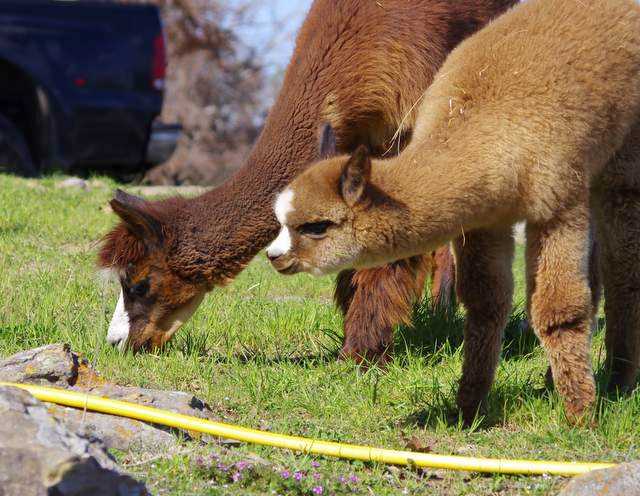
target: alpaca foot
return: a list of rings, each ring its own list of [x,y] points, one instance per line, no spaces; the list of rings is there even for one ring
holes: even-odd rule
[[[557,384],[557,388],[563,392],[565,414],[568,421],[573,425],[587,427],[593,425],[594,421],[593,416],[596,396],[595,391],[595,383],[592,376],[586,376],[580,381],[573,381],[572,384]]]
[[[464,428],[470,428],[474,423],[478,417],[486,415],[487,411],[486,396],[491,384],[461,384],[457,396],[457,405],[462,418]]]

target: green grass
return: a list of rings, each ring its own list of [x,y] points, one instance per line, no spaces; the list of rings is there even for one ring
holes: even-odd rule
[[[580,429],[567,426],[556,394],[544,387],[546,360],[534,338],[520,330],[522,308],[517,306],[505,337],[505,350],[488,403],[488,412],[471,431],[461,428],[454,409],[456,384],[460,374],[462,316],[433,315],[424,304],[416,310],[415,327],[399,329],[396,340],[396,359],[384,373],[374,368],[362,373],[353,363],[335,361],[341,338],[342,319],[331,302],[332,278],[285,277],[274,274],[261,254],[229,288],[212,292],[194,317],[164,352],[158,354],[122,355],[105,345],[105,333],[118,291],[114,284],[102,282],[95,272],[96,243],[116,219],[105,207],[115,184],[105,179],[94,180],[90,192],[56,188],[59,176],[37,181],[0,176],[0,356],[48,343],[67,342],[90,360],[107,379],[123,384],[190,391],[206,401],[221,418],[239,424],[324,439],[402,449],[416,444],[435,453],[546,459],[624,461],[640,457],[640,433],[636,423],[640,413],[640,394],[618,400],[599,396],[597,427]],[[117,453],[125,468],[146,481],[154,494],[312,494],[313,486],[322,486],[327,494],[554,494],[565,482],[562,478],[485,476],[469,474],[389,468],[381,465],[318,459],[320,467],[312,467],[310,457],[259,447],[184,444],[180,451],[165,454]],[[516,302],[523,301],[521,249],[514,269],[518,283]],[[234,462],[252,461],[239,482],[233,482]],[[594,338],[594,360],[602,358],[602,333]],[[307,473],[301,482],[280,475],[284,471]],[[357,476],[357,482],[341,483],[339,477]]]

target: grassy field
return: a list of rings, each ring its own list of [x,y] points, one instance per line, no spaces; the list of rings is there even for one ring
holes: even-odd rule
[[[105,377],[117,383],[189,391],[208,402],[220,418],[240,424],[325,439],[401,449],[418,448],[444,454],[594,461],[623,461],[640,458],[639,395],[618,399],[599,396],[597,424],[594,428],[571,428],[566,425],[557,395],[544,387],[545,358],[531,335],[520,333],[521,303],[523,297],[521,249],[515,269],[518,285],[514,314],[505,338],[505,351],[489,401],[488,414],[471,430],[462,429],[454,413],[455,390],[461,367],[461,315],[445,319],[431,313],[425,303],[416,310],[415,326],[396,333],[396,358],[385,373],[375,369],[360,373],[353,363],[335,361],[341,338],[341,318],[331,302],[332,280],[306,277],[283,278],[270,269],[262,253],[230,287],[212,292],[192,320],[164,352],[158,354],[122,355],[107,346],[104,339],[117,294],[115,285],[101,281],[95,271],[96,243],[115,220],[106,205],[115,184],[105,179],[92,179],[90,191],[58,188],[60,177],[36,181],[0,176],[0,356],[49,343],[66,342],[90,359]],[[566,482],[563,478],[484,476],[469,474],[389,468],[378,465],[311,458],[254,446],[186,445],[172,453],[117,453],[125,468],[146,482],[154,494],[186,495],[191,494],[554,494]],[[603,356],[601,332],[594,339],[594,358],[599,364]]]

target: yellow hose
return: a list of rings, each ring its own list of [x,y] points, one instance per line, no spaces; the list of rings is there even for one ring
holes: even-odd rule
[[[203,433],[244,442],[292,450],[309,454],[322,455],[346,459],[438,469],[447,469],[474,472],[537,475],[545,474],[565,476],[572,476],[598,469],[610,468],[615,465],[610,463],[590,463],[496,459],[441,455],[384,449],[325,441],[266,432],[207,420],[154,408],[68,390],[31,385],[0,382],[0,386],[16,387],[26,390],[39,400],[82,409],[125,417],[185,430]]]

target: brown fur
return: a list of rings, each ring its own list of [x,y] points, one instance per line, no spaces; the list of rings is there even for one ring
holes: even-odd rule
[[[338,150],[345,153],[366,142],[377,155],[399,151],[402,139],[392,140],[397,130],[400,137],[410,136],[416,116],[411,111],[449,51],[465,37],[513,4],[517,0],[387,0],[380,2],[365,0],[315,0],[298,36],[296,48],[284,79],[283,88],[245,167],[223,186],[194,199],[173,204],[132,202],[126,209],[150,208],[157,212],[163,228],[171,233],[171,243],[148,243],[143,230],[122,225],[110,234],[100,257],[101,265],[127,271],[131,281],[150,274],[153,280],[168,282],[177,279],[183,284],[193,283],[190,292],[201,297],[207,290],[232,280],[276,234],[279,226],[271,212],[274,194],[318,157],[317,134],[322,121],[329,121],[336,130]],[[387,346],[392,327],[407,317],[424,278],[423,263],[408,263],[390,269],[359,275],[346,284],[350,291],[337,291],[346,312],[344,355],[374,356]],[[159,293],[150,293],[146,312],[140,313],[142,319],[155,312],[168,315],[178,310],[183,300],[166,289]],[[167,341],[167,330],[147,324],[148,335],[159,334],[158,342]],[[359,307],[347,309],[346,300],[354,302]],[[134,347],[140,346],[141,340],[134,338]],[[125,291],[125,306],[131,304]]]
[[[638,231],[640,227],[640,6],[632,0],[580,1],[530,0],[507,13],[454,49],[424,96],[411,142],[396,159],[372,162],[363,146],[353,156],[326,160],[302,173],[287,189],[288,206],[281,233],[287,233],[289,250],[272,257],[275,268],[316,273],[375,266],[425,252],[453,238],[459,271],[458,290],[468,312],[465,333],[465,356],[458,402],[466,420],[471,422],[492,381],[499,355],[500,335],[510,310],[513,285],[510,266],[513,253],[511,226],[517,221],[527,221],[527,257],[528,305],[531,321],[547,353],[556,386],[564,400],[567,416],[574,421],[582,418],[594,401],[595,387],[591,369],[590,336],[593,308],[589,269],[589,242],[593,207],[601,246],[607,317],[607,361],[612,370],[611,388],[633,388],[640,359],[640,304],[634,294],[640,283]],[[309,224],[326,226],[308,237]]]
[[[413,304],[422,294],[426,272],[423,266],[426,258],[419,256],[395,262],[378,269],[359,271],[345,271],[339,275],[336,287],[336,301],[345,315],[347,322],[358,322],[367,332],[346,333],[342,356],[356,359],[358,361],[376,361],[382,366],[388,361],[393,341],[393,328],[400,323],[408,324]],[[368,291],[354,291],[354,286],[368,289]]]
[[[431,253],[430,274],[432,282],[431,300],[434,308],[446,309],[451,308],[455,303],[455,275],[454,258],[448,247],[444,246]]]

